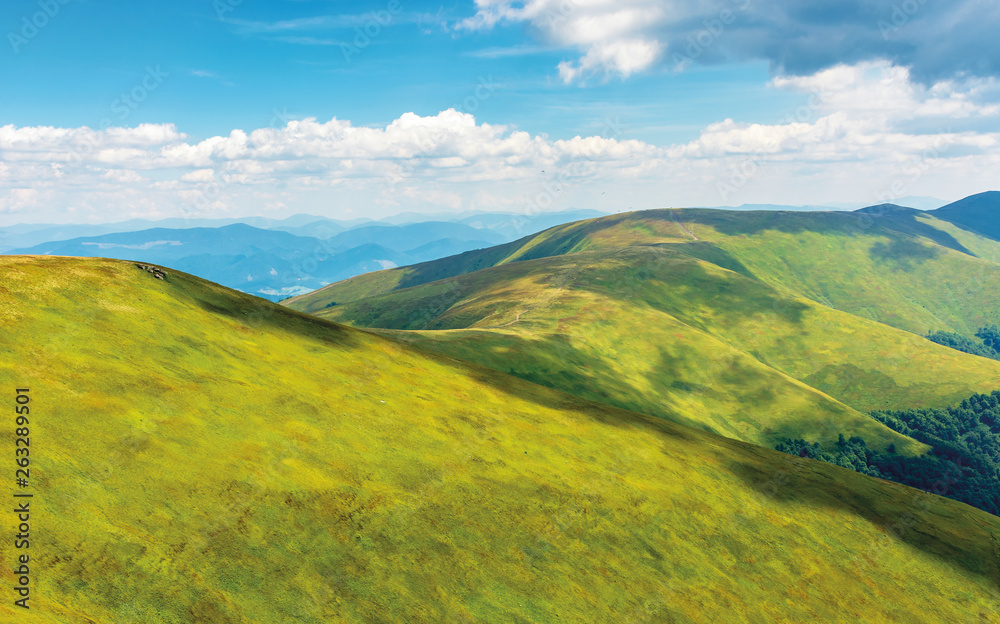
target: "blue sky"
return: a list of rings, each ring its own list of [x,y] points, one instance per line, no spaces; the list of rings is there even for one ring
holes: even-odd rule
[[[707,0],[697,3],[668,0],[484,0],[446,4],[397,0],[351,3],[320,0],[180,0],[169,3],[124,3],[105,0],[8,0],[0,12],[0,32],[7,34],[0,64],[0,221],[101,221],[143,216],[321,213],[331,216],[383,215],[406,210],[548,210],[581,206],[609,210],[687,205],[859,202],[911,195],[935,195],[948,200],[988,189],[998,163],[997,4],[965,0],[948,4],[838,1]]]
[[[478,121],[516,125],[528,131],[563,139],[596,131],[605,117],[620,118],[631,136],[657,142],[690,140],[707,124],[738,112],[743,121],[771,122],[776,110],[790,107],[802,98],[767,88],[768,68],[764,60],[676,73],[660,71],[626,80],[615,78],[582,87],[561,82],[553,69],[573,54],[532,40],[526,25],[516,25],[487,32],[456,33],[449,26],[476,13],[472,2],[449,5],[399,1],[400,11],[389,13],[389,2],[267,2],[246,0],[234,6],[225,1],[183,0],[151,9],[145,4],[70,0],[38,35],[24,44],[3,71],[5,83],[21,85],[0,100],[1,121],[18,125],[96,126],[106,117],[134,126],[140,123],[175,123],[182,131],[201,138],[270,124],[276,112],[301,117],[350,119],[357,125],[386,125],[407,111],[429,116],[450,108],[459,108],[483,77],[502,85],[499,93],[482,103],[475,112]],[[111,103],[140,83],[149,65],[167,74],[162,86],[122,121]],[[38,10],[38,2],[17,2],[22,11],[9,13],[2,32],[18,32],[23,17]],[[377,23],[367,48],[354,47],[360,28]],[[382,10],[384,27],[376,19]]]

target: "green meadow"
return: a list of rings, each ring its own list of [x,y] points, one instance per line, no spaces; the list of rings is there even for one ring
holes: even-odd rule
[[[412,623],[529,622],[927,622],[1000,623],[1000,518],[937,496],[570,394],[268,303],[170,269],[163,281],[125,261],[4,256],[0,258],[0,383],[13,407],[15,387],[31,387],[32,587],[30,611],[0,602],[0,620],[33,624],[312,622]],[[657,339],[674,336],[661,353],[635,353],[620,372],[638,371],[648,356],[655,366],[692,370],[691,354],[709,348],[730,358],[708,366],[704,383],[761,381],[739,395],[699,398],[714,409],[743,399],[788,404],[789,423],[806,418],[808,403],[849,420],[859,412],[791,377],[779,343],[793,338],[752,338],[754,326],[837,330],[842,313],[818,307],[807,298],[777,299],[774,287],[666,249],[651,248],[657,259],[622,287],[635,258],[609,256],[534,273],[527,262],[497,268],[513,272],[477,300],[473,291],[426,321],[469,326],[457,331],[516,336],[508,344],[549,339],[552,323],[566,327],[573,355],[588,326],[623,332],[623,324],[647,322]],[[888,346],[906,345],[902,332],[870,321],[847,328],[866,338],[893,337]],[[0,540],[0,586],[13,587],[13,541]],[[525,289],[531,283],[536,297],[494,307],[495,288]],[[579,347],[582,364],[615,341],[596,336]],[[660,283],[693,272],[704,281],[666,293]],[[742,306],[756,311],[742,328],[721,328]],[[698,306],[702,327],[676,309],[681,298]],[[739,305],[713,302],[712,285],[736,294]],[[2,427],[5,448],[14,449],[12,417]],[[612,377],[611,362],[594,361],[595,376]],[[657,391],[666,380],[654,375],[639,383]],[[444,306],[449,289],[428,283]],[[624,286],[632,295],[625,301],[607,295]],[[770,352],[747,356],[750,343]],[[367,314],[391,314],[375,305]]]
[[[286,302],[289,306],[354,326],[376,328],[428,351],[448,354],[580,396],[767,446],[789,436],[829,445],[841,434],[859,435],[876,446],[923,451],[864,415],[871,410],[945,407],[972,394],[1000,389],[1000,364],[934,344],[917,334],[940,326],[966,335],[1000,315],[1000,265],[974,255],[943,230],[906,216],[885,218],[843,213],[746,213],[692,210],[631,213],[560,226],[514,244],[421,265],[360,276]],[[966,244],[1000,252],[1000,243],[965,232]],[[467,265],[502,252],[507,255],[487,268],[463,273]],[[452,272],[450,278],[422,281]]]
[[[881,215],[834,212],[725,211],[721,210],[679,209],[632,212],[562,225],[509,244],[421,264],[362,275],[283,302],[296,309],[316,314],[333,300],[341,304],[513,262],[592,251],[611,250],[656,245],[675,249],[683,254],[721,266],[795,296],[921,335],[930,330],[948,330],[968,334],[996,320],[1000,306],[999,241],[924,214],[892,213]]]

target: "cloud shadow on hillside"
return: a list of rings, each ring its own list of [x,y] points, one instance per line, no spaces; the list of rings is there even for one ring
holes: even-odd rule
[[[528,381],[551,387],[554,380],[585,388],[598,388],[609,379],[617,379],[619,373],[605,363],[593,362],[588,366],[580,366],[581,353],[571,345],[566,335],[552,335],[543,339],[543,345],[532,345],[532,351],[543,356],[533,375],[520,375],[524,380],[497,374],[491,369],[429,352],[432,357],[456,366],[466,375],[525,401],[560,410],[573,410],[593,420],[612,427],[638,428],[660,437],[668,448],[680,444],[719,450],[722,466],[738,478],[751,490],[779,504],[799,504],[847,512],[883,528],[888,539],[898,541],[988,580],[994,586],[1000,589],[1000,567],[988,541],[981,540],[989,534],[940,534],[937,523],[939,519],[954,518],[956,501],[933,500],[926,510],[918,504],[906,505],[915,500],[916,491],[839,468],[785,455],[744,442],[706,438],[696,430],[715,433],[708,425],[680,417],[663,418],[616,408],[642,409],[605,395],[603,400],[616,405],[602,405],[600,397],[582,399],[559,391],[552,392],[524,382]],[[661,388],[694,394],[706,389],[681,379],[679,368],[683,368],[683,360],[669,354],[659,359],[658,366],[664,374],[656,381]],[[866,554],[877,560],[877,543],[871,552],[858,552],[853,560],[863,568],[867,563]],[[747,452],[723,455],[730,446]],[[538,340],[518,337],[513,339],[524,344]],[[733,373],[743,378],[744,370],[738,367]],[[759,397],[765,400],[772,398],[765,393]],[[491,346],[482,344],[477,347],[487,349]]]
[[[467,354],[446,355],[433,348],[433,342],[414,342],[406,339],[405,335],[393,335],[398,339],[437,360],[482,383],[501,390],[523,401],[534,403],[550,409],[569,409],[583,411],[605,424],[648,427],[652,423],[673,422],[704,431],[713,431],[708,425],[673,413],[668,421],[663,415],[649,415],[641,402],[623,399],[626,395],[640,397],[641,393],[613,392],[622,385],[621,374],[610,363],[573,346],[568,335],[562,334],[526,337],[510,334],[497,334],[485,331],[468,330],[462,339],[474,354],[501,349],[509,356],[503,359],[476,358]]]
[[[681,339],[659,349],[656,372],[630,385],[612,358],[601,357],[574,343],[572,335],[557,332],[558,323],[574,322],[564,315],[580,307],[572,302],[565,312],[552,313],[559,317],[540,321],[529,316],[500,327],[525,328],[524,332],[477,331],[472,325],[493,307],[478,309],[453,328],[463,331],[457,343],[436,345],[436,340],[414,340],[415,346],[429,352],[446,352],[537,384],[637,412],[649,412],[648,401],[642,400],[642,388],[655,388],[667,403],[683,404],[688,393],[714,394],[713,400],[722,400],[718,392],[701,383],[705,369],[730,380],[729,387],[745,389],[734,393],[757,405],[776,402],[761,387],[765,373],[750,366],[753,355],[741,362],[737,350],[720,352],[724,362],[705,362],[705,356]],[[726,340],[716,335],[720,320],[756,316],[775,324],[801,325],[809,305],[786,296],[753,279],[720,270],[669,247],[645,246],[610,253],[598,252],[575,255],[583,264],[560,268],[559,288],[574,298],[572,291],[594,293],[596,306],[629,301],[643,317],[650,309],[664,314],[664,323],[681,322],[676,332],[702,332],[719,340],[721,349]],[[352,319],[367,326],[388,329],[443,329],[437,320],[425,318],[424,311],[435,310],[437,315],[450,313],[440,309],[440,295],[396,301],[403,294],[389,295],[371,301],[373,309],[355,310]],[[630,340],[638,346],[649,337],[641,326],[633,326],[617,339],[621,353],[628,354]],[[576,328],[578,338],[589,332],[609,331],[598,317],[591,325]],[[700,429],[713,430],[704,423],[677,416],[675,421]],[[447,294],[446,301],[474,294],[462,286]],[[717,255],[713,245],[701,246],[706,255]],[[398,315],[408,307],[417,316]],[[392,334],[406,343],[406,334]],[[657,413],[661,418],[672,413],[665,410]],[[493,270],[511,270],[510,264]],[[705,308],[714,319],[703,315]],[[543,268],[552,268],[549,259]],[[537,397],[521,396],[531,401]]]
[[[698,209],[683,209],[675,212],[682,220],[709,226],[728,236],[755,235],[768,230],[790,233],[812,232],[844,236],[870,236],[887,235],[886,230],[900,234],[925,238],[940,245],[971,256],[975,255],[950,234],[918,220],[925,213],[912,209],[888,205],[852,212],[833,212],[751,211],[741,212]],[[672,215],[665,214],[659,217],[667,221]]]
[[[719,342],[719,353],[707,354],[681,339],[657,347],[656,364],[647,371],[636,370],[634,379],[623,378],[623,371],[616,365],[617,357],[633,357],[643,346],[644,334],[640,332],[631,337],[635,348],[631,348],[624,336],[616,353],[603,355],[580,343],[580,336],[541,330],[522,334],[468,329],[458,335],[459,349],[436,345],[436,340],[408,340],[405,333],[391,335],[429,353],[449,352],[459,359],[458,365],[465,367],[465,361],[477,362],[477,366],[464,371],[481,382],[496,385],[496,376],[477,367],[481,366],[591,402],[596,402],[684,425],[699,430],[728,435],[744,427],[763,430],[761,422],[772,411],[782,411],[783,396],[776,392],[785,381],[776,370],[770,377],[767,369],[747,354],[727,349]],[[696,420],[680,414],[679,409],[693,402],[719,405],[741,403],[746,405],[732,426],[717,429],[710,419]],[[540,394],[531,386],[513,384],[503,389],[521,399],[560,409],[568,407],[559,395]],[[686,332],[695,330],[678,326],[676,331]],[[441,354],[452,364],[457,362]]]
[[[949,233],[938,229],[917,219],[921,216],[934,216],[915,210],[889,206],[875,206],[866,213],[861,213],[863,219],[865,214],[871,218],[873,223],[888,229],[911,235],[925,238],[947,248],[975,257],[974,253],[965,247]]]
[[[850,512],[883,529],[887,537],[907,544],[952,565],[958,565],[970,573],[987,578],[996,589],[1000,587],[1000,553],[985,554],[992,550],[989,543],[980,543],[974,535],[954,533],[942,536],[934,518],[954,520],[953,510],[933,513],[935,508],[962,504],[955,501],[946,501],[932,495],[921,495],[917,490],[865,476],[845,468],[828,465],[817,466],[818,460],[787,457],[787,471],[776,465],[764,471],[761,463],[733,460],[727,462],[727,469],[764,497],[776,502],[804,504],[814,508],[827,508]],[[877,559],[878,545],[873,543],[870,552],[856,553],[853,562],[863,567],[870,558]],[[823,474],[822,487],[817,487],[818,477],[829,470],[839,473],[836,482]],[[913,501],[909,506],[892,505],[891,501]],[[968,514],[981,513],[970,508]],[[973,556],[978,551],[982,556]]]
[[[227,317],[242,324],[249,329],[261,328],[270,331],[295,333],[304,338],[321,341],[335,347],[342,348],[357,344],[350,329],[326,320],[290,309],[260,298],[230,290],[200,279],[189,276],[202,282],[193,288],[184,288],[185,295],[205,311],[215,315]],[[175,279],[181,278],[179,272],[173,272],[171,276]]]
[[[626,263],[627,268],[614,267],[610,269],[587,267],[580,271],[580,277],[573,281],[572,288],[591,292],[603,296],[639,302],[681,320],[691,326],[712,334],[712,328],[697,314],[700,307],[709,305],[715,314],[732,317],[744,317],[754,315],[769,315],[788,323],[801,325],[808,305],[782,294],[756,279],[749,270],[722,250],[707,242],[690,254],[685,251],[686,244],[646,245],[627,248],[612,255],[615,259]],[[713,271],[697,259],[733,271],[736,275]],[[686,297],[679,302],[682,293]]]
[[[682,243],[658,243],[649,246],[667,249],[701,260],[708,262],[742,275],[751,279],[758,279],[751,270],[727,251],[714,243],[706,241],[693,241]]]
[[[924,245],[913,239],[904,238],[902,239],[894,239],[887,243],[879,242],[872,246],[869,253],[872,258],[881,262],[894,265],[905,270],[912,269],[914,265],[935,259],[940,255],[940,249]]]

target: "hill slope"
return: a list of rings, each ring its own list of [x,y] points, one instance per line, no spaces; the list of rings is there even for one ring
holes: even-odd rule
[[[672,246],[688,255],[714,263],[770,285],[786,293],[922,335],[929,330],[949,330],[968,335],[1000,318],[1000,271],[992,258],[1000,257],[1000,241],[965,231],[966,245],[950,233],[954,225],[925,214],[888,213],[883,215],[860,213],[747,212],[691,209],[641,211],[568,224],[511,243],[382,273],[360,276],[287,301],[288,306],[314,313],[333,301],[343,303],[511,262],[565,254],[654,244]]]
[[[984,234],[1000,241],[1000,191],[991,191],[968,197],[933,211],[930,214],[937,218],[953,223],[965,229]]]
[[[1000,520],[955,502],[824,465],[573,398],[470,365],[415,352],[392,341],[301,315],[177,272],[160,281],[128,262],[0,256],[0,386],[31,388],[33,517],[31,611],[0,603],[0,618],[28,623],[195,622],[663,622],[963,622],[997,622],[1000,609]],[[13,561],[12,541],[1,541],[0,559]],[[0,584],[14,586],[12,567],[3,565]],[[3,436],[12,449],[14,428],[7,423]]]
[[[330,319],[363,327],[422,331],[396,335],[423,348],[449,354],[594,400],[706,427],[718,433],[769,446],[786,435],[829,444],[841,433],[859,435],[879,447],[898,442],[871,428],[857,411],[948,406],[974,393],[1000,389],[1000,363],[953,351],[875,320],[902,319],[925,315],[937,325],[946,314],[962,328],[999,315],[1000,266],[933,241],[931,236],[957,247],[961,245],[905,210],[882,212],[854,235],[840,229],[858,221],[858,215],[828,213],[773,216],[750,213],[682,212],[676,222],[668,211],[617,216],[565,226],[516,243],[433,262],[354,278],[287,302],[292,306]],[[981,290],[950,291],[948,300],[932,304],[951,285],[972,277],[971,270],[982,270]],[[862,317],[832,308],[830,298],[843,306],[868,311]],[[882,245],[889,260],[873,259],[869,252]],[[757,235],[721,235],[739,226]],[[929,274],[944,282],[918,288]],[[908,258],[925,254],[925,265]],[[456,277],[423,282],[452,272]],[[331,298],[337,305],[318,307]]]

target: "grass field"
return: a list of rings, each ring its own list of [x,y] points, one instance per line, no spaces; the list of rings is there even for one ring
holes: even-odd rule
[[[695,259],[675,245],[626,246],[516,262],[320,310],[319,315],[358,326],[403,330],[392,335],[427,350],[445,353],[590,399],[704,428],[731,437],[770,446],[784,437],[800,437],[830,445],[841,434],[860,435],[874,445],[916,449],[860,412],[905,407],[934,407],[952,404],[974,393],[1000,388],[1000,363],[953,351],[913,334],[821,305],[707,261]]]
[[[171,270],[163,282],[125,261],[0,256],[0,384],[13,408],[14,387],[31,387],[32,593],[30,612],[0,602],[0,620],[28,623],[429,622],[1000,622],[1000,519],[953,501],[650,417],[589,402],[446,357],[424,354],[392,340],[306,316]],[[13,587],[13,543],[0,540],[0,586]],[[14,449],[12,416],[2,426],[5,448]]]
[[[948,330],[971,336],[981,326],[994,323],[1000,315],[1000,266],[991,260],[1000,252],[1000,242],[968,233],[965,244],[978,250],[979,258],[947,232],[950,224],[927,217],[876,218],[871,224],[855,214],[825,213],[818,215],[790,213],[760,217],[761,223],[731,223],[710,214],[693,214],[688,226],[701,239],[717,245],[761,281],[843,311],[922,335],[932,330]]]
[[[516,261],[592,251],[603,251],[650,245],[666,246],[737,272],[789,294],[922,335],[931,330],[945,330],[970,335],[981,326],[998,322],[1000,315],[1000,241],[962,229],[928,215],[753,211],[689,210],[655,210],[621,214],[563,225],[509,244],[413,266],[362,275],[283,302],[292,308],[318,314],[333,300],[340,304]]]

